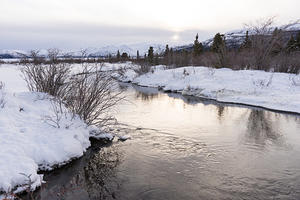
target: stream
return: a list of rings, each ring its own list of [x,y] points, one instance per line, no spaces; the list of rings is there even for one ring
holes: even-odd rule
[[[47,183],[40,189],[34,193],[37,199],[62,199],[66,200],[87,199],[155,200],[212,199],[300,199],[300,116],[296,115],[269,111],[258,108],[218,103],[213,101],[171,93],[162,93],[156,89],[140,87],[129,84],[121,84],[120,89],[124,91],[128,101],[122,103],[116,110],[115,116],[123,126],[115,130],[118,135],[130,135],[132,138],[123,142],[115,140],[110,144],[105,144],[92,140],[92,146],[83,157],[59,169],[45,173],[44,178]]]

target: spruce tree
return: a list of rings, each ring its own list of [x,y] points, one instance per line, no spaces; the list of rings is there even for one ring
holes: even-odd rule
[[[168,44],[167,44],[165,49],[164,56],[164,57],[168,57],[169,56],[169,52],[170,52]]]
[[[291,52],[297,50],[297,42],[294,38],[292,34],[290,38],[290,39],[287,44],[286,47],[287,52]]]
[[[170,51],[168,44],[167,44],[165,49],[164,56],[164,63],[165,65],[169,65]]]
[[[245,49],[247,49],[251,47],[252,43],[250,39],[249,38],[249,33],[247,30],[246,33],[245,39],[241,47]]]
[[[203,47],[202,43],[199,43],[198,39],[198,35],[197,33],[196,38],[194,42],[193,49],[194,56],[198,56],[202,53],[203,49]]]
[[[154,51],[152,46],[150,46],[148,52],[148,62],[151,64],[153,64],[154,60]]]
[[[117,54],[117,60],[120,60],[120,51],[118,49]]]
[[[122,60],[124,60],[128,59],[128,54],[125,52],[123,52],[121,56]]]
[[[140,59],[139,50],[137,50],[137,56],[136,57],[138,61]]]
[[[221,53],[223,47],[224,49],[225,45],[225,42],[222,35],[219,33],[217,33],[214,38],[213,41],[213,45],[212,43],[211,49],[212,51],[217,53]]]

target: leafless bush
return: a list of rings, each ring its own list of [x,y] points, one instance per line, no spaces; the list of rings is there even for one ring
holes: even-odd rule
[[[78,114],[87,124],[92,125],[100,125],[101,127],[105,127],[115,123],[115,119],[111,113],[113,107],[119,102],[123,99],[122,92],[118,92],[117,85],[116,81],[110,76],[109,72],[105,72],[101,71],[101,67],[96,67],[89,69],[85,67],[82,72],[76,75],[71,78],[68,84],[68,89],[63,96],[63,100],[68,108],[74,113]]]
[[[220,66],[219,61],[219,57],[217,53],[209,52],[205,52],[200,55],[201,56],[193,57],[192,60],[192,65],[197,66],[203,66],[212,67],[216,67]]]
[[[211,67],[209,67],[208,70],[208,75],[211,77],[213,77],[215,73],[215,69]]]
[[[57,63],[58,61],[58,59],[60,51],[59,49],[54,48],[52,49],[48,49],[48,53],[47,57],[48,57],[50,63]]]
[[[254,80],[252,81],[253,85],[262,89],[267,88],[272,84],[274,74],[272,73],[268,79],[260,79]]]
[[[282,52],[287,42],[286,37],[285,39],[285,34],[290,27],[294,25],[299,23],[299,20],[285,25],[275,29],[274,22],[275,17],[270,17],[270,18],[258,20],[256,23],[246,24],[246,26],[251,34],[250,41],[251,39],[251,49],[254,54],[254,58],[255,60],[254,65],[255,69],[260,70],[270,70],[271,66],[272,56],[275,54]]]
[[[71,122],[75,116],[75,113],[71,113],[67,110],[64,108],[64,104],[62,100],[54,97],[50,99],[51,103],[51,111],[54,112],[50,115],[47,115],[43,117],[44,122],[51,126],[55,128],[61,128],[62,124],[63,126],[62,122],[64,119],[68,119],[68,123],[71,119]],[[65,124],[65,126],[64,128],[68,129],[72,124]]]
[[[24,77],[25,80],[30,91],[44,92],[49,94],[53,96],[62,96],[65,92],[66,87],[67,89],[67,82],[70,75],[70,65],[63,63],[52,63],[47,65],[31,63],[26,63],[22,70]]]
[[[151,68],[151,65],[145,64],[140,64],[138,68],[134,68],[134,71],[138,74],[140,75],[145,74],[149,72],[150,72]]]
[[[255,69],[260,70],[270,67],[269,63],[270,59],[268,59],[275,45],[275,44],[279,38],[279,35],[274,38],[271,35],[273,29],[274,23],[274,17],[273,17],[271,18],[270,18],[259,20],[255,23],[249,24],[247,24],[248,30],[252,33],[251,38],[251,44],[252,42],[251,48],[254,49],[254,55],[255,61],[254,65]]]
[[[116,122],[110,113],[111,109],[120,101],[124,98],[121,96],[121,92],[117,92],[117,84],[109,72],[101,71],[101,66],[96,65],[93,67],[88,68],[88,66],[82,65],[83,69],[81,73],[75,75],[71,73],[71,65],[64,63],[56,62],[56,56],[58,52],[54,50],[51,55],[50,64],[44,64],[26,63],[22,71],[28,87],[31,91],[45,92],[53,96],[62,101],[65,106],[70,109],[73,114],[78,114],[88,125],[100,125],[103,127]],[[61,107],[57,106],[57,102],[53,107],[54,115],[46,117],[45,120],[51,125],[55,127],[60,128],[59,122],[62,116]]]

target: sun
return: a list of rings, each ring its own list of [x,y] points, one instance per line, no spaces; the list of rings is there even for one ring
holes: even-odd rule
[[[180,36],[178,34],[174,34],[172,37],[172,40],[177,41],[178,41]]]

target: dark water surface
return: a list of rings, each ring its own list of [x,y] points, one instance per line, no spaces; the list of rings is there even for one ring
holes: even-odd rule
[[[115,132],[122,135],[127,134],[131,135],[132,139],[122,142],[115,141],[110,145],[103,147],[96,142],[84,157],[63,168],[45,175],[46,185],[35,194],[44,199],[120,199],[124,200],[147,199],[163,200],[202,199],[300,199],[300,116],[279,113],[247,107],[220,104],[210,101],[202,101],[196,98],[169,93],[170,94],[161,93],[154,89],[123,85],[122,88],[130,101],[120,105],[116,115],[119,121],[128,125]]]

